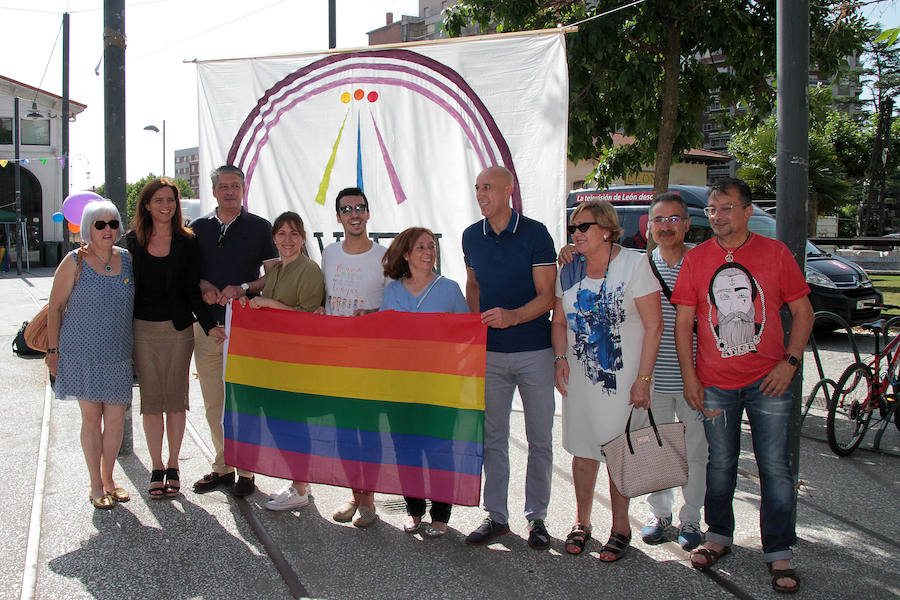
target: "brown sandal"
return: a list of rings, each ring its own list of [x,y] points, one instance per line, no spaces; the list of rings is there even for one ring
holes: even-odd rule
[[[776,592],[788,594],[798,592],[800,585],[800,579],[793,568],[783,569],[774,569],[771,563],[766,563],[771,576],[771,583],[773,588]],[[778,579],[791,579],[795,584],[791,586],[786,586],[778,584]]]
[[[731,548],[728,545],[721,550],[717,551],[706,547],[702,547],[692,552],[690,556],[691,560],[691,565],[698,570],[705,570],[712,567],[720,559],[731,553]],[[695,556],[702,556],[707,560],[703,564],[699,564],[693,560]]]

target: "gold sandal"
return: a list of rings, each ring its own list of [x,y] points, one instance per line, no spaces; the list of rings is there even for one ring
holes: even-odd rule
[[[106,490],[106,495],[111,496],[115,501],[120,502],[128,502],[130,499],[130,495],[128,491],[120,487],[118,487],[112,490]]]
[[[89,496],[89,500],[96,509],[112,509],[116,504],[116,500],[109,494],[105,494],[95,499],[93,496]]]

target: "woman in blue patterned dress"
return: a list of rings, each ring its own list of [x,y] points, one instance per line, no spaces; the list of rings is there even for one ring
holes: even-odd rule
[[[58,399],[78,399],[82,416],[81,441],[90,477],[90,500],[95,508],[107,509],[130,499],[128,492],[115,484],[113,473],[116,457],[121,444],[126,406],[131,403],[133,378],[132,355],[132,321],[134,289],[130,257],[127,251],[114,245],[120,234],[120,217],[114,203],[106,200],[91,202],[85,207],[81,223],[81,234],[86,244],[65,256],[55,274],[49,304],[47,366],[56,377],[55,392]]]
[[[601,457],[601,446],[623,433],[632,408],[649,409],[652,377],[663,326],[658,282],[654,276],[645,255],[615,244],[622,232],[615,209],[606,201],[588,201],[579,205],[571,215],[568,230],[582,259],[563,265],[558,274],[552,324],[552,341],[555,357],[555,381],[557,389],[563,396],[562,419],[563,447],[573,456],[572,467],[577,509],[576,521],[566,541],[566,551],[580,555],[591,536],[591,508]],[[631,539],[628,511],[629,499],[621,495],[610,478],[609,482],[612,513],[611,533],[599,556],[601,561],[614,562],[625,554]],[[632,419],[632,429],[643,427],[647,417],[646,410],[637,410]]]

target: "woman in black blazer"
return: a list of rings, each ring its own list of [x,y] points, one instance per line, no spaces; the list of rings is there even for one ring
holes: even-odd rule
[[[188,407],[189,371],[194,342],[191,324],[197,319],[207,334],[225,340],[225,331],[213,321],[199,289],[199,249],[193,232],[184,225],[178,189],[170,179],[157,178],[148,182],[141,191],[130,231],[125,236],[126,245],[131,254],[135,281],[134,330],[134,363],[139,382],[143,425],[152,463],[149,496],[154,499],[177,496],[181,491],[178,463]],[[164,469],[162,449],[164,433],[168,441],[169,457]]]

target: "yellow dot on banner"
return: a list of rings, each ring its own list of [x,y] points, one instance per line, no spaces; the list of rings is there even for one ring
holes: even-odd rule
[[[345,92],[341,94],[340,98],[342,103],[349,103],[351,100],[351,95],[349,92]]]

